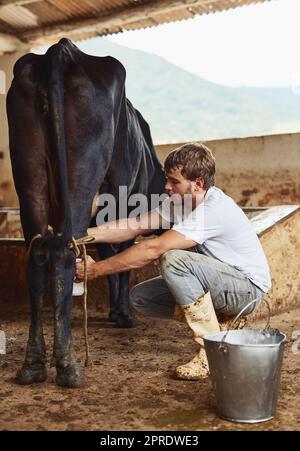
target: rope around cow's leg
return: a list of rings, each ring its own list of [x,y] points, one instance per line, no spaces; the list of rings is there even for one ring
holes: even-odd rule
[[[34,236],[31,241],[28,248],[27,252],[27,256],[28,258],[30,254],[34,243],[37,239],[43,238],[43,236],[44,235],[38,234]],[[53,229],[49,224],[48,226],[48,232],[52,233],[53,235]]]
[[[35,236],[34,236],[31,241],[29,245],[29,247],[27,251],[27,257],[29,257],[34,243],[36,240],[42,238],[42,236],[43,235],[39,234]]]

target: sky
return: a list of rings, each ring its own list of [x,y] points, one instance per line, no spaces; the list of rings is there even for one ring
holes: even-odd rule
[[[300,0],[273,0],[265,3],[240,7],[232,10],[214,14],[199,16],[189,20],[163,25],[149,29],[125,32],[110,36],[110,40],[118,44],[156,54],[161,56],[180,67],[213,82],[230,86],[288,86],[296,90],[300,88]]]

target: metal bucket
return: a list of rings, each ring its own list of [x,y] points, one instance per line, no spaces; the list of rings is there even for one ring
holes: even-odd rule
[[[242,330],[229,330],[204,337],[205,348],[208,360],[211,377],[217,404],[217,413],[220,417],[234,422],[255,423],[266,421],[274,417],[276,408],[284,346],[286,335],[276,330],[269,328],[270,310],[269,304],[267,303],[269,311],[268,323],[265,329],[261,330],[246,329]],[[238,319],[246,308],[257,300],[253,300],[245,307],[234,320],[232,324]]]

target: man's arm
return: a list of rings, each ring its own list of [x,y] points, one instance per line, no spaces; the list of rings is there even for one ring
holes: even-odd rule
[[[95,262],[89,256],[88,263],[88,278],[90,279],[115,273],[123,272],[142,267],[158,258],[167,251],[173,249],[187,249],[197,244],[180,233],[172,230],[169,230],[162,234],[160,237],[146,240],[141,242],[118,254],[103,261]],[[83,263],[77,263],[76,268],[77,268],[76,277],[77,281],[83,280]]]
[[[118,243],[133,239],[140,235],[145,235],[160,228],[162,224],[162,219],[160,215],[157,211],[153,210],[139,217],[126,218],[104,224],[100,226],[94,227],[88,229],[88,235],[94,237],[96,243]]]

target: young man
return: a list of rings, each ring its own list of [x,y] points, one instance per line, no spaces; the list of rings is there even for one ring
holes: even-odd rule
[[[92,278],[142,267],[160,257],[161,276],[143,282],[135,286],[130,293],[130,304],[142,314],[167,318],[178,317],[179,312],[184,316],[193,333],[196,341],[200,346],[200,352],[189,362],[176,368],[177,377],[183,379],[200,379],[208,376],[208,366],[202,337],[206,334],[219,332],[219,325],[215,311],[228,317],[237,314],[252,300],[257,300],[245,310],[244,314],[248,315],[259,305],[271,285],[269,269],[263,250],[248,218],[232,199],[214,186],[215,176],[215,160],[210,150],[202,144],[186,144],[170,153],[164,163],[167,180],[165,187],[170,197],[166,199],[160,207],[140,217],[138,221],[134,218],[118,220],[88,230],[89,235],[93,235],[97,242],[119,243],[172,224],[172,228],[163,233],[160,237],[142,241],[121,253],[104,261],[94,262],[89,256],[88,265],[88,278]],[[83,280],[83,263],[77,263],[76,280]]]

